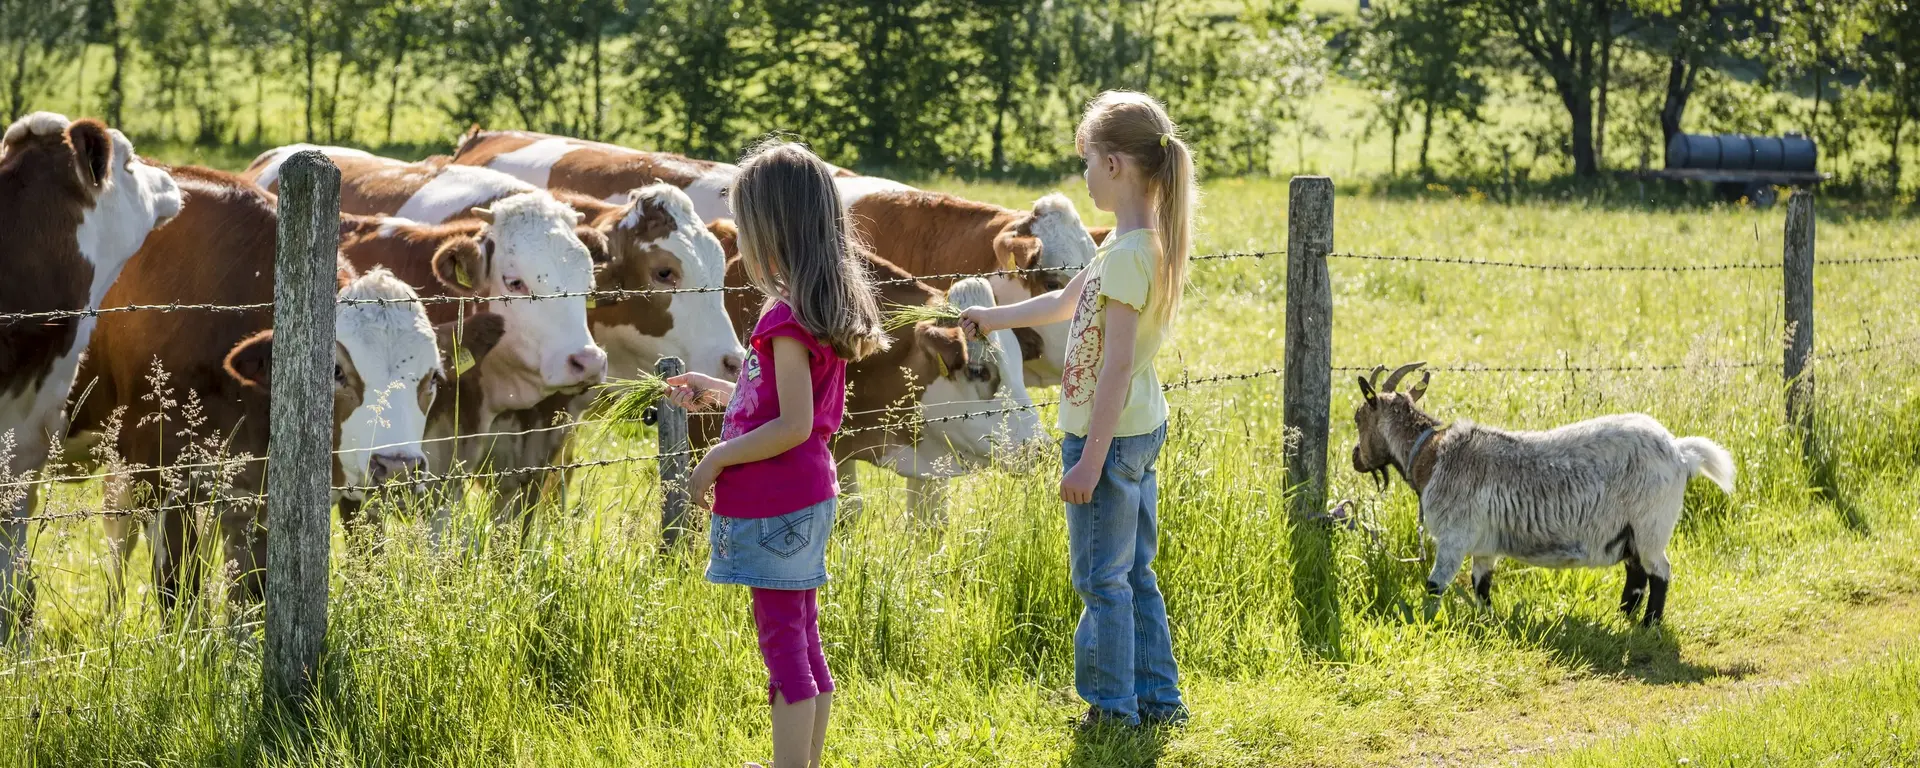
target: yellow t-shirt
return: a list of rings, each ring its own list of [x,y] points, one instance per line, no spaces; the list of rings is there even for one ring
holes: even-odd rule
[[[1058,419],[1059,429],[1084,438],[1089,430],[1091,408],[1103,361],[1107,302],[1119,300],[1140,312],[1134,347],[1133,366],[1114,436],[1125,437],[1151,433],[1167,420],[1168,406],[1152,363],[1163,339],[1163,325],[1149,308],[1158,297],[1151,296],[1153,275],[1159,258],[1153,230],[1140,229],[1107,238],[1086,270],[1086,280],[1070,326]]]

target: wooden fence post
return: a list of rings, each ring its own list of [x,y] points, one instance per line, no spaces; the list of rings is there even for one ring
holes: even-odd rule
[[[656,404],[659,459],[659,474],[663,503],[661,525],[663,549],[672,548],[686,531],[686,518],[690,502],[687,485],[690,469],[688,415],[686,410],[663,399]],[[664,379],[685,372],[684,362],[676,357],[663,357],[656,364],[656,374]]]
[[[1330,526],[1312,521],[1323,516],[1326,504],[1331,374],[1331,291],[1326,259],[1333,247],[1334,215],[1334,187],[1328,176],[1301,176],[1292,178],[1289,196],[1283,400],[1289,508],[1292,526],[1293,584],[1304,646],[1324,658],[1341,658],[1340,608]]]
[[[267,484],[268,555],[266,565],[264,687],[269,712],[304,713],[311,702],[326,634],[331,530],[330,499],[337,245],[339,224],[339,170],[317,150],[295,153],[282,166],[278,214]]]
[[[1789,202],[1785,226],[1784,261],[1783,265],[1785,321],[1788,335],[1783,370],[1788,387],[1787,400],[1788,422],[1804,431],[1810,427],[1814,377],[1806,367],[1813,348],[1814,322],[1815,208],[1811,189],[1800,188],[1793,191]]]

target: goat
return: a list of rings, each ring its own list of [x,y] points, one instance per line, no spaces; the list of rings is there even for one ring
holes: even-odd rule
[[[1354,413],[1360,439],[1353,452],[1354,470],[1386,480],[1386,468],[1395,468],[1420,499],[1420,521],[1437,546],[1427,586],[1430,595],[1440,596],[1468,557],[1472,555],[1474,591],[1482,602],[1490,600],[1493,570],[1502,556],[1544,567],[1603,567],[1625,562],[1626,580],[1619,609],[1631,618],[1646,597],[1645,626],[1662,620],[1672,571],[1665,550],[1682,511],[1686,484],[1695,475],[1704,475],[1731,495],[1736,467],[1729,452],[1705,437],[1676,437],[1649,415],[1631,414],[1600,417],[1542,432],[1511,432],[1463,421],[1445,426],[1418,406],[1432,375],[1428,372],[1406,393],[1394,391],[1402,378],[1425,363],[1403,365],[1376,387],[1383,365],[1357,380],[1364,399]]]

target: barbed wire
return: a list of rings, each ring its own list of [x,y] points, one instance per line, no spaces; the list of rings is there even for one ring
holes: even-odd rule
[[[83,659],[87,656],[132,645],[143,645],[164,640],[254,628],[263,626],[263,620],[254,620],[231,625],[174,631],[117,642],[76,652],[54,656],[33,658],[17,662],[0,671],[0,677],[8,677],[25,668],[58,661],[78,658]]]
[[[235,305],[170,303],[166,304],[141,304],[91,309],[57,310],[17,313],[0,313],[0,323],[37,320],[66,319],[142,311],[170,312],[177,311],[198,311],[239,312],[273,308],[273,304],[269,302]]]
[[[1920,342],[1920,334],[1916,334],[1886,341],[1874,342],[1847,348],[1816,353],[1814,358],[1841,358],[1876,350],[1913,345]]]
[[[1688,265],[1616,265],[1594,264],[1535,264],[1520,262],[1457,257],[1409,256],[1339,252],[1327,254],[1327,258],[1369,261],[1427,263],[1522,269],[1541,271],[1594,272],[1699,272],[1712,271],[1782,269],[1782,264],[1760,262]]]
[[[1816,260],[1815,266],[1836,266],[1920,262],[1920,254],[1912,255],[1888,257],[1861,257],[1826,260]]]
[[[1638,365],[1493,366],[1474,364],[1443,366],[1424,366],[1419,370],[1435,372],[1474,374],[1517,373],[1618,373],[1641,372],[1673,372],[1691,370],[1710,370],[1723,369],[1734,370],[1780,366],[1778,361],[1723,361],[1721,362]],[[1359,366],[1334,366],[1331,370],[1338,373],[1370,373],[1374,368]]]

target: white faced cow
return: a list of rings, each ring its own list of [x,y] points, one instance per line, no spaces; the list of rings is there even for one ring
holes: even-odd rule
[[[38,112],[15,121],[0,138],[0,250],[0,313],[26,313],[99,308],[124,266],[154,229],[180,213],[182,197],[169,173],[140,161],[126,137],[95,120],[72,121],[56,113]],[[65,431],[61,423],[67,396],[96,323],[93,317],[70,317],[0,320],[0,441],[7,456],[0,494],[0,644],[10,639],[17,610],[29,610],[32,598],[27,581],[17,578],[25,555],[26,517],[37,499],[37,487],[25,481],[44,467],[54,440]]]

